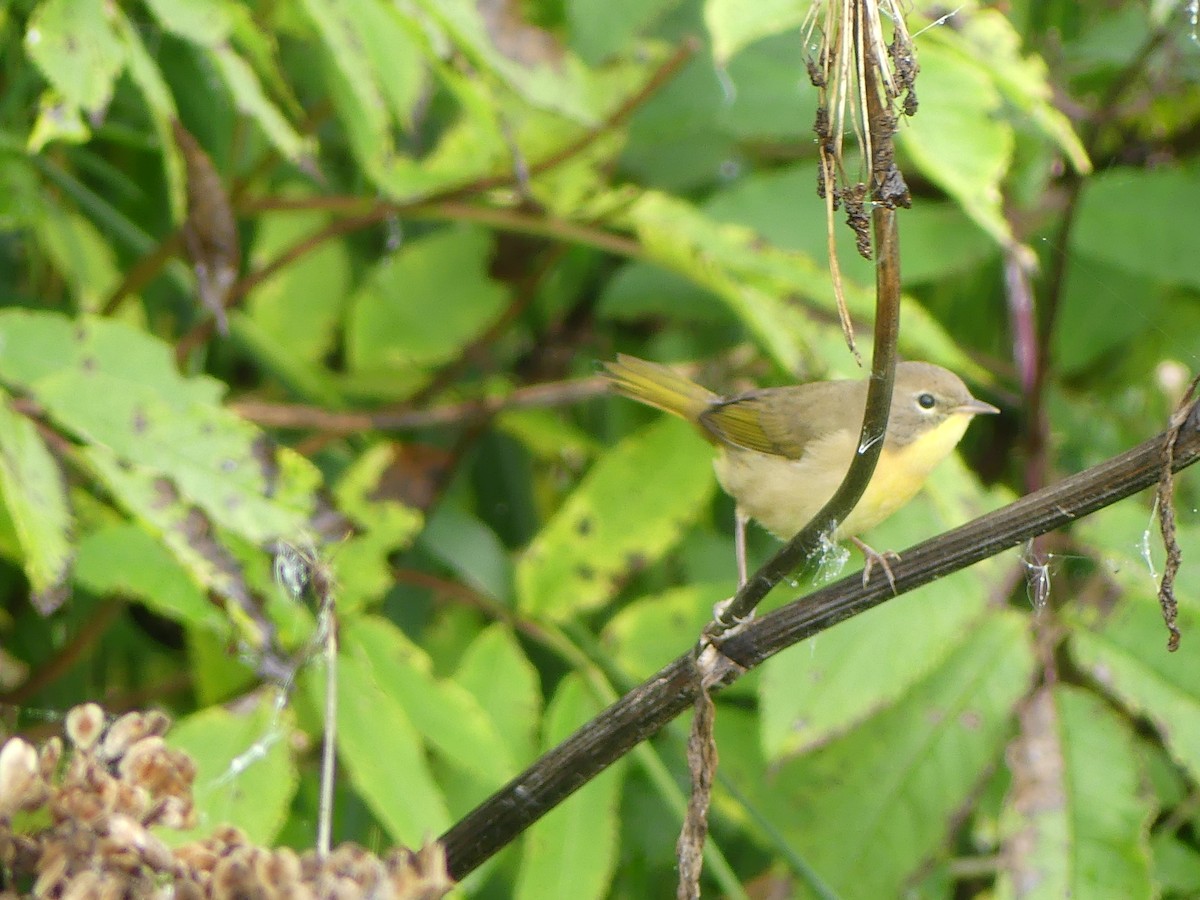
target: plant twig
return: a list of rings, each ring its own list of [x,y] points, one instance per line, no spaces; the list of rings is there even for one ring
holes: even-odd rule
[[[751,622],[721,643],[721,652],[748,671],[780,651],[907,592],[1099,510],[1158,482],[1165,444],[1171,437],[1166,431],[1123,454],[907,550],[892,565],[896,592],[881,578],[864,585],[857,572]],[[460,880],[602,770],[691,706],[699,689],[694,670],[694,655],[690,652],[674,660],[536,761],[532,766],[466,816],[442,836],[452,874]],[[1200,417],[1194,404],[1183,421],[1174,448],[1172,467],[1175,472],[1200,460]],[[730,670],[724,685],[737,678],[737,670]]]
[[[296,429],[312,429],[334,434],[347,434],[368,431],[396,431],[479,422],[506,410],[571,405],[608,393],[607,380],[596,377],[538,384],[516,389],[503,397],[491,397],[428,408],[378,412],[337,411],[313,406],[242,399],[229,405],[232,410],[247,419],[263,426]]]
[[[899,249],[894,210],[879,205],[873,210],[877,252],[877,307],[871,375],[857,452],[840,487],[813,520],[751,576],[717,618],[712,637],[744,620],[774,587],[820,549],[823,540],[850,512],[866,490],[881,452],[889,415],[894,377],[900,306]]]

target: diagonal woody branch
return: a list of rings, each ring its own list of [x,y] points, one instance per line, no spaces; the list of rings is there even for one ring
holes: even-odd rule
[[[782,650],[902,594],[1094,512],[1155,484],[1162,475],[1162,462],[1172,432],[1164,432],[1129,451],[903,552],[901,559],[892,565],[897,593],[881,578],[864,587],[857,573],[814,592],[752,622],[721,645],[722,653],[748,670]],[[593,719],[477,807],[442,836],[452,875],[460,880],[601,771],[691,706],[698,688],[691,652],[672,662]],[[1174,440],[1172,469],[1176,472],[1200,460],[1200,404],[1191,405]],[[737,672],[729,671],[724,684],[737,680]]]

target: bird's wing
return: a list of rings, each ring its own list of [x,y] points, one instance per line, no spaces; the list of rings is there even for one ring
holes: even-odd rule
[[[865,405],[866,385],[846,382],[816,382],[808,384],[753,391],[714,403],[700,415],[700,423],[717,438],[728,445],[792,459],[801,458],[810,442],[846,428],[847,412],[853,420],[852,428],[858,428]]]

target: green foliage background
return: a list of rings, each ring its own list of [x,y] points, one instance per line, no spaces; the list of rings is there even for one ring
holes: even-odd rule
[[[79,701],[166,706],[179,720],[172,739],[197,757],[201,833],[230,820],[259,841],[312,845],[324,668],[310,657],[316,616],[288,597],[272,572],[279,546],[325,559],[336,577],[341,649],[337,838],[382,847],[431,839],[626,688],[685,650],[732,583],[731,504],[715,490],[708,447],[684,425],[604,394],[594,364],[620,350],[663,361],[701,361],[700,379],[717,389],[855,374],[837,325],[816,182],[802,2],[469,0],[13,0],[0,9],[0,695],[8,729],[37,733]],[[1194,896],[1200,892],[1200,619],[1193,556],[1200,543],[1193,484],[1180,483],[1182,650],[1169,656],[1153,591],[1160,564],[1145,498],[1108,509],[1046,541],[930,585],[782,654],[720,696],[721,781],[715,796],[706,889],[739,897],[778,881],[797,896]],[[1199,358],[1200,50],[1187,2],[1016,1],[914,9],[921,111],[901,125],[898,150],[915,202],[900,218],[905,290],[901,352],[954,368],[1006,413],[979,424],[918,500],[869,536],[876,546],[902,548],[1160,431]],[[584,788],[466,882],[472,897],[665,896],[674,885],[673,848],[684,800],[684,725],[679,723]],[[187,164],[171,132],[177,119],[207,153],[237,216],[237,283],[227,336],[213,333],[177,236],[188,210]],[[864,345],[873,301],[872,274],[841,234],[849,302]],[[271,650],[303,659],[285,702],[259,675]],[[1044,384],[1023,383],[1021,359],[1032,352],[1048,362]],[[846,561],[833,553],[808,579],[841,575]],[[756,532],[756,560],[775,545]]]

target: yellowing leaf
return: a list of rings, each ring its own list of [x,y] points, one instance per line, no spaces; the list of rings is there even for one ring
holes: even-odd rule
[[[623,576],[638,566],[658,558],[678,540],[685,526],[697,516],[713,490],[712,450],[687,423],[672,417],[667,417],[622,442],[602,457],[526,550],[517,567],[518,604],[529,614],[562,619],[601,605],[615,593]]]

